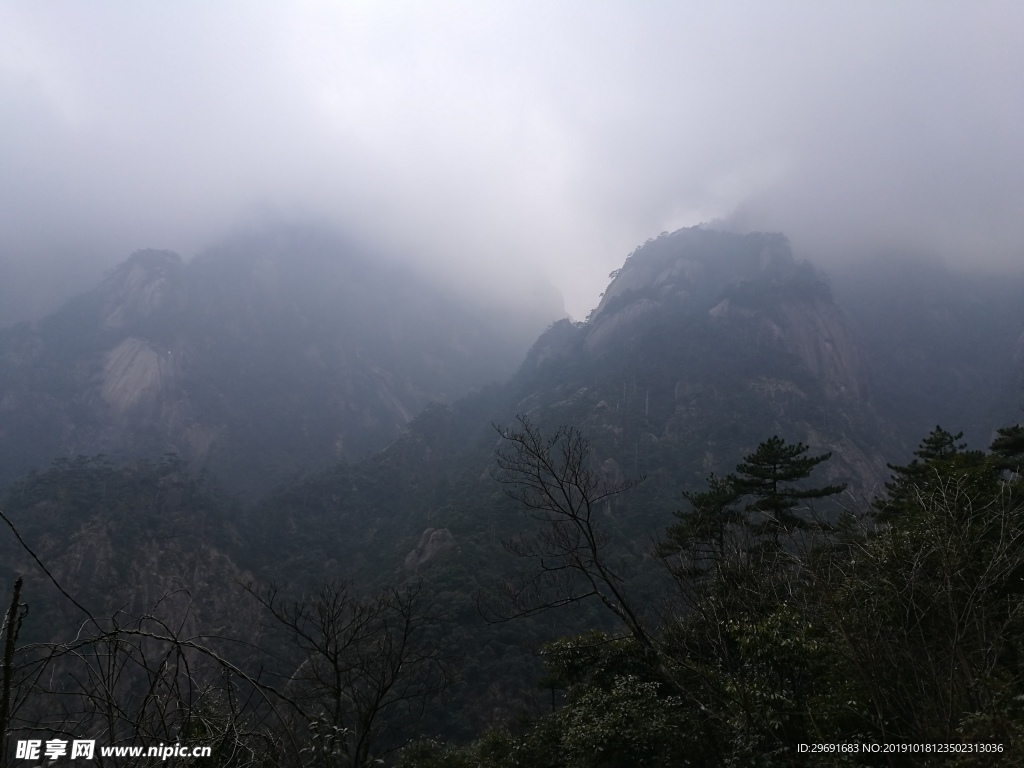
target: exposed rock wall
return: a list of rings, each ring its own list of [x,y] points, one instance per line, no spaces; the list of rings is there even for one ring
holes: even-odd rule
[[[820,299],[809,301],[793,301],[783,303],[779,309],[781,339],[800,359],[821,383],[828,397],[858,399],[863,395],[861,353],[847,322],[841,311],[834,303]]]
[[[118,414],[123,416],[142,409],[153,411],[159,408],[162,400],[172,395],[181,382],[178,361],[171,350],[156,350],[151,344],[132,336],[126,338],[106,355],[101,392],[104,399]]]

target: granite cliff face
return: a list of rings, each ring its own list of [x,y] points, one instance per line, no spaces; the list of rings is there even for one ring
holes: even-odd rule
[[[696,486],[700,473],[728,471],[743,454],[773,434],[806,442],[816,451],[833,450],[833,475],[866,492],[885,477],[885,465],[876,457],[891,435],[875,413],[863,369],[863,351],[823,277],[807,264],[796,261],[784,237],[771,234],[734,235],[698,227],[660,236],[637,249],[616,272],[599,306],[583,324],[558,323],[536,342],[515,382],[521,396],[515,408],[550,421],[576,423],[603,442],[603,451],[631,469],[686,476]]]
[[[714,320],[736,319],[757,324],[771,339],[796,356],[822,384],[829,398],[859,398],[862,384],[861,354],[845,315],[835,304],[823,278],[816,276],[808,265],[795,262],[785,238],[779,235],[751,235],[740,237],[698,228],[653,240],[633,255],[615,277],[591,318],[592,326],[585,345],[594,350],[639,317],[669,304],[694,314],[705,311]]]
[[[540,316],[495,317],[402,267],[380,263],[334,237],[299,230],[235,238],[186,264],[174,253],[142,250],[110,273],[100,285],[39,322],[0,331],[0,480],[11,478],[65,455],[105,453],[121,457],[157,456],[170,451],[220,474],[233,487],[251,492],[299,470],[366,455],[391,443],[412,417],[431,401],[450,402],[470,389],[507,376],[538,330],[561,311],[553,304]]]

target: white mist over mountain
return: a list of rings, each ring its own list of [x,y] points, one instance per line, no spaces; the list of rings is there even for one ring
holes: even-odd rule
[[[627,252],[658,232],[717,218],[740,230],[778,230],[790,236],[797,253],[824,261],[886,250],[918,251],[971,267],[1004,268],[1024,263],[1024,154],[1019,151],[1019,127],[1024,124],[1024,6],[1008,3],[807,4],[803,3],[437,3],[293,2],[43,4],[17,1],[0,6],[0,321],[38,315],[140,247],[171,248],[190,258],[241,224],[267,217],[322,222],[499,302],[513,301],[541,275],[561,289],[572,316],[585,317]]]

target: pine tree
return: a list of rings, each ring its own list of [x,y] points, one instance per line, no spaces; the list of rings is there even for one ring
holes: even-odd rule
[[[657,550],[660,556],[665,557],[686,553],[686,565],[677,566],[677,570],[691,576],[703,574],[725,554],[727,533],[730,526],[742,522],[742,512],[733,506],[739,497],[730,479],[711,474],[708,479],[708,490],[697,492],[685,492],[681,495],[692,506],[689,512],[676,511],[675,516],[681,521],[667,528],[665,540],[659,543]]]
[[[794,512],[801,501],[822,498],[840,493],[846,488],[846,484],[809,488],[800,488],[790,484],[809,478],[815,467],[831,458],[831,452],[813,456],[806,455],[809,447],[800,442],[789,444],[777,435],[759,445],[756,451],[743,459],[729,479],[738,496],[752,496],[754,500],[745,507],[747,512],[761,513],[766,520],[758,526],[774,534],[807,526],[806,521]]]
[[[990,446],[993,460],[999,464],[1001,469],[1009,470],[1019,474],[1024,466],[1024,426],[1018,424],[1010,427],[1001,428],[997,430],[997,437]]]
[[[915,459],[906,465],[887,465],[893,473],[890,481],[886,483],[887,497],[875,500],[872,505],[879,510],[877,517],[879,521],[886,522],[899,515],[912,514],[922,506],[922,500],[952,479],[968,484],[977,491],[993,488],[1002,468],[982,451],[968,449],[966,443],[962,442],[963,432],[953,434],[937,425],[914,452]]]

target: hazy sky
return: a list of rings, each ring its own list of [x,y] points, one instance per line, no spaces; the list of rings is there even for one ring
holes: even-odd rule
[[[170,248],[190,257],[234,226],[266,216],[331,222],[352,235],[513,296],[516,272],[542,270],[564,295],[568,312],[580,319],[594,306],[612,271],[635,246],[664,230],[722,217],[738,228],[784,231],[800,254],[822,261],[883,248],[935,253],[952,261],[988,266],[1024,263],[1024,2],[1017,2],[542,2],[175,2],[5,0],[0,6],[0,270],[0,318],[41,311],[60,293],[79,289],[140,247]]]

